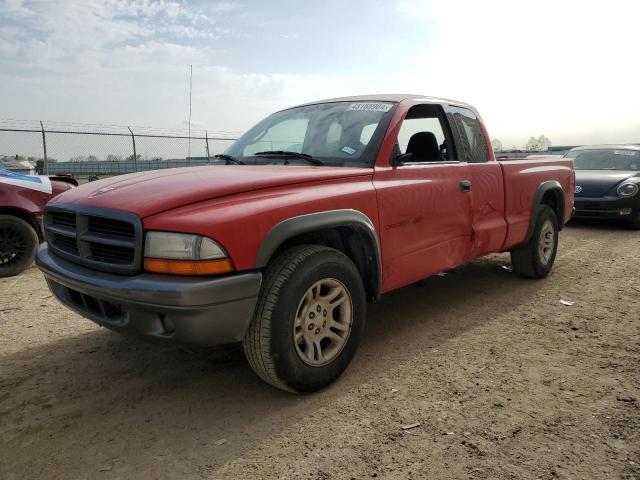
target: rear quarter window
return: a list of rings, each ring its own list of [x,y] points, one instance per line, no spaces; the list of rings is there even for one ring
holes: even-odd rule
[[[479,120],[473,112],[465,108],[457,107],[448,107],[449,117],[453,127],[458,133],[457,137],[459,144],[459,154],[462,160],[471,163],[483,163],[489,160],[487,145]]]

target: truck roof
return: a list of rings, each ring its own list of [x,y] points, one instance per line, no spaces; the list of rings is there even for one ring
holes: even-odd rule
[[[371,94],[369,95],[363,95],[340,97],[332,98],[304,103],[291,108],[325,103],[340,102],[362,102],[366,101],[381,102],[400,102],[404,100],[412,100],[418,102],[439,104],[444,103],[467,108],[475,112],[476,111],[474,107],[466,103],[444,98],[434,97],[415,94]]]

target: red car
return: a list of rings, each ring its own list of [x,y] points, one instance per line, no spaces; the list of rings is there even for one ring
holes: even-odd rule
[[[43,177],[20,174],[0,168],[0,277],[6,277],[19,274],[31,264],[34,258],[37,246],[44,239],[41,225],[42,213],[44,206],[51,198],[77,185],[76,180],[65,177]]]
[[[412,95],[391,95],[341,98],[310,103],[274,113],[244,134],[218,159],[223,165],[146,172],[97,181],[61,194],[45,208],[45,227],[48,243],[39,248],[37,260],[54,295],[69,308],[112,330],[171,341],[206,345],[242,341],[247,359],[258,375],[275,387],[294,392],[314,391],[334,381],[348,365],[364,332],[366,303],[387,292],[493,252],[510,251],[515,272],[530,278],[545,278],[554,264],[559,231],[572,215],[575,184],[573,161],[561,158],[496,162],[484,124],[475,108],[460,102]]]

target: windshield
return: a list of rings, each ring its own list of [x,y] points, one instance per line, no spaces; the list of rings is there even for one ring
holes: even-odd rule
[[[335,102],[298,107],[274,113],[252,128],[226,150],[226,154],[250,164],[281,163],[304,164],[303,159],[283,153],[292,152],[309,155],[327,165],[340,166],[372,166],[390,118],[394,104],[390,102]],[[269,155],[260,154],[271,151]]]
[[[636,171],[640,170],[640,151],[627,149],[595,149],[593,150],[577,150],[571,151],[566,154],[566,158],[572,158],[574,161],[575,170],[609,170]]]

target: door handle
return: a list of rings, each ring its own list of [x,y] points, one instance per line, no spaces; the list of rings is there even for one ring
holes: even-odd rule
[[[460,191],[463,192],[469,192],[471,191],[472,183],[470,180],[462,180],[460,183]]]

